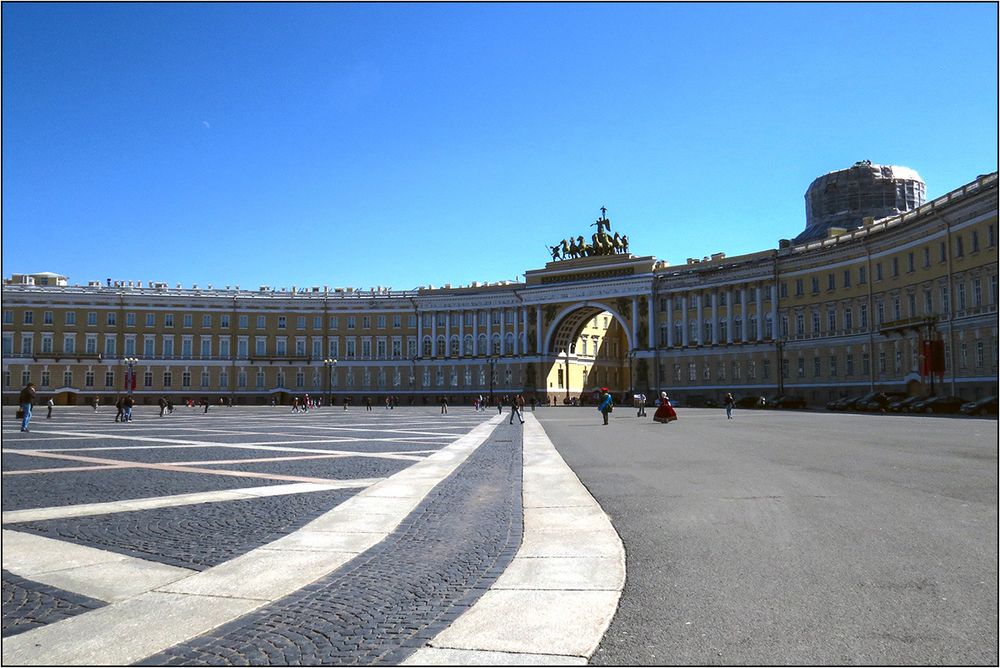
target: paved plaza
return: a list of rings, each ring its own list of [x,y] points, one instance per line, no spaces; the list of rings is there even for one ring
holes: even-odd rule
[[[37,411],[28,434],[5,411],[3,462],[3,664],[188,664],[237,665],[545,662],[585,664],[611,619],[624,583],[623,548],[605,515],[560,459],[533,417],[511,426],[509,416],[462,407],[442,416],[437,408],[324,408],[296,414],[283,407],[179,409],[161,418],[155,408],[138,407],[131,423],[116,423],[111,409],[58,408],[52,420]]]
[[[160,418],[156,407],[137,407],[133,423],[114,423],[114,408],[56,407],[52,420],[37,408],[30,433],[20,433],[10,407],[3,413],[3,661],[4,665],[120,664],[168,665],[713,664],[989,664],[997,661],[997,421],[986,419],[753,411],[679,409],[680,421],[662,426],[619,406],[606,428],[593,408],[543,408],[510,425],[508,415],[453,405],[445,416],[436,406],[291,412],[287,407],[183,408]]]

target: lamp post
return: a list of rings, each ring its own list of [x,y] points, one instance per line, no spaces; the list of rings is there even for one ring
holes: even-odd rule
[[[322,361],[327,370],[328,402],[327,406],[332,406],[333,403],[332,398],[332,375],[333,369],[337,363],[337,360],[332,358],[327,358]]]
[[[493,393],[495,378],[495,366],[499,359],[495,356],[491,356],[487,359],[490,366],[490,387],[489,391],[490,403],[493,404]]]
[[[636,350],[633,349],[628,352],[629,364],[629,378],[630,394],[635,395],[634,376],[634,363],[636,354]]]
[[[415,356],[410,359],[411,368],[409,376],[409,380],[411,395],[411,405],[413,404],[415,391],[416,358]]]
[[[784,393],[784,376],[783,351],[785,340],[779,337],[775,342],[777,353],[777,367],[776,372],[778,388],[777,394],[780,398]]]
[[[140,359],[133,357],[127,357],[123,359],[123,363],[127,366],[127,371],[125,379],[126,388],[129,396],[132,395],[135,383],[134,374],[135,373],[134,369]]]

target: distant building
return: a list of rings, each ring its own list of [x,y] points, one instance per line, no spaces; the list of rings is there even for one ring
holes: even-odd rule
[[[935,391],[975,399],[996,392],[998,372],[998,176],[994,171],[927,203],[919,177],[910,169],[863,164],[814,181],[807,227],[819,235],[804,242],[781,241],[778,247],[735,257],[713,251],[679,266],[625,252],[557,260],[524,272],[524,283],[503,282],[407,290],[312,287],[242,289],[105,279],[74,287],[56,274],[17,275],[3,285],[3,401],[12,404],[27,381],[59,403],[77,404],[131,390],[141,403],[155,404],[158,397],[230,399],[236,404],[289,403],[294,396],[327,394],[337,399],[398,395],[402,402],[432,402],[443,394],[460,403],[480,394],[522,394],[560,403],[592,400],[594,388],[609,387],[618,397],[634,389],[655,397],[663,389],[675,400],[793,394],[816,406],[838,397],[885,389],[920,394],[930,389],[924,342],[932,339],[944,352],[944,373],[936,378]],[[135,383],[128,382],[126,358],[134,358]]]
[[[68,277],[49,272],[42,272],[34,274],[13,274],[11,279],[3,281],[8,285],[27,285],[48,286],[52,287],[57,286],[68,286]]]
[[[794,239],[793,243],[802,243],[827,237],[830,231],[851,230],[862,226],[866,218],[875,220],[912,210],[925,203],[925,185],[917,172],[907,167],[874,165],[868,160],[855,163],[852,167],[829,173],[814,180],[805,193],[806,217],[806,229]]]

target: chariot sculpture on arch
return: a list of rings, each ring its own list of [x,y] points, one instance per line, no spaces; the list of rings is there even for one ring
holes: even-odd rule
[[[582,234],[575,237],[570,236],[553,246],[546,246],[552,257],[553,261],[599,256],[607,256],[619,254],[628,254],[628,237],[617,232],[611,235],[611,221],[606,217],[607,208],[602,206],[600,210],[602,215],[590,227],[597,226],[597,231],[591,237],[591,243],[586,243]]]

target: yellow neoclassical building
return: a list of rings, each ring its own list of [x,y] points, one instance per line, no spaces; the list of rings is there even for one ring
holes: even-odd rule
[[[393,291],[383,289],[191,287],[124,281],[72,285],[58,274],[18,274],[3,285],[3,398],[10,404],[27,381],[60,404],[80,404],[130,391],[140,403],[154,403],[161,397],[253,404],[290,401],[306,394],[338,402],[397,396],[401,403],[435,401],[441,394],[462,402],[479,395],[520,393],[545,401],[589,401],[595,388],[607,386],[617,393],[667,391],[679,401],[782,394],[802,396],[812,405],[874,389],[924,393],[934,381],[936,391],[975,399],[997,391],[997,173],[984,175],[933,201],[923,201],[923,184],[913,170],[860,163],[817,179],[807,192],[807,231],[773,249],[732,257],[719,253],[674,267],[652,256],[635,256],[604,216],[590,245],[581,237],[552,247],[553,260],[526,273],[524,282]],[[929,341],[937,345],[939,372],[931,374]]]

